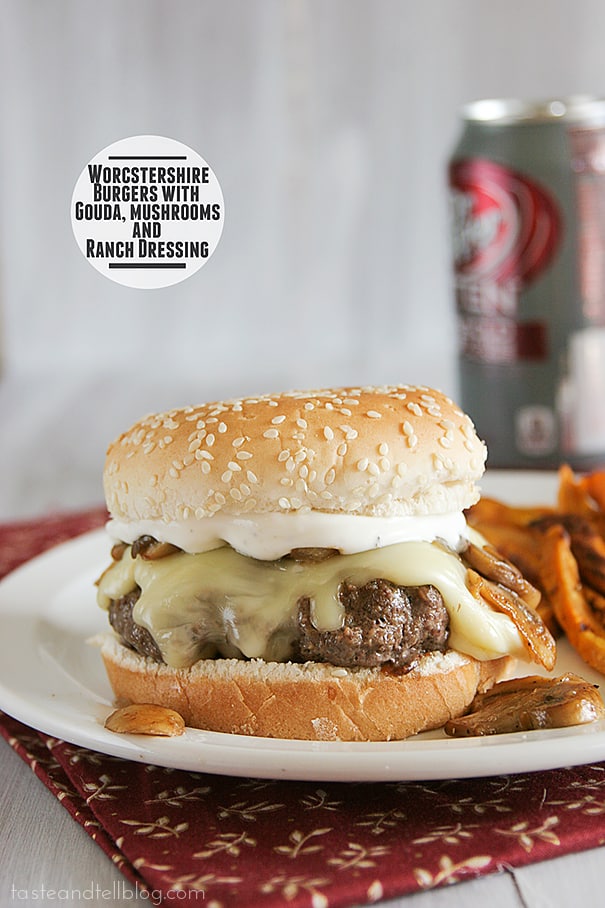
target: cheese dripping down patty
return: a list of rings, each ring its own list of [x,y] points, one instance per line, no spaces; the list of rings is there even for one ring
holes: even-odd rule
[[[215,517],[209,519],[213,528],[205,527],[207,551],[182,551],[154,561],[131,557],[130,549],[104,573],[98,584],[98,602],[103,608],[139,587],[141,592],[133,611],[134,620],[152,635],[167,665],[186,669],[204,656],[203,627],[219,622],[226,630],[227,643],[248,658],[287,661],[300,598],[310,598],[312,622],[319,631],[335,630],[343,625],[344,613],[337,593],[343,580],[360,586],[378,577],[401,586],[434,585],[441,594],[450,619],[449,647],[484,661],[507,655],[527,658],[521,638],[512,620],[473,596],[466,584],[466,569],[457,554],[471,540],[481,546],[485,541],[467,526],[463,514],[406,518],[371,518],[343,515],[340,528],[351,527],[340,546],[335,543],[338,527],[329,527],[339,515],[302,514],[298,522],[299,532],[288,536],[286,552],[276,535],[279,525],[294,528],[293,515],[256,515],[253,519],[225,521],[218,526]],[[151,522],[122,525],[114,521],[109,524],[110,534],[128,543],[144,534],[178,545],[173,526],[164,525],[164,534]],[[319,528],[323,547],[341,549],[341,553],[318,563],[302,563],[280,557],[293,549],[317,544]],[[253,541],[256,555],[242,554],[243,540]],[[394,536],[391,521],[399,523],[399,541],[383,544]],[[222,538],[224,534],[239,542],[240,552]],[[368,538],[373,539],[372,547],[355,548]],[[343,543],[354,551],[342,553]],[[312,529],[316,531],[313,537],[305,535]]]

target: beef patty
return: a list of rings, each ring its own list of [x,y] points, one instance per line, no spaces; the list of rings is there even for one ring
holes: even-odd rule
[[[313,625],[310,598],[300,598],[291,660],[302,662],[308,661],[325,662],[344,667],[374,667],[386,664],[404,670],[410,670],[422,655],[431,651],[446,651],[449,634],[449,617],[439,590],[430,585],[415,587],[398,586],[383,579],[374,579],[361,586],[344,581],[339,588],[339,598],[344,608],[344,623],[338,630],[321,631]],[[123,642],[141,654],[161,662],[161,653],[149,632],[134,622],[133,608],[140,594],[138,589],[112,602],[109,609],[109,621]]]

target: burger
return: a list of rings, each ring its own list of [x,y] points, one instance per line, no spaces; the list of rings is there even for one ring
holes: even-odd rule
[[[479,499],[477,483],[484,471],[486,451],[469,417],[438,390],[403,385],[298,391],[205,404],[146,416],[112,443],[107,453],[104,477],[112,561],[98,581],[98,602],[107,612],[111,630],[101,640],[101,654],[118,704],[154,704],[178,711],[189,726],[236,734],[314,740],[393,740],[438,727],[465,712],[475,695],[509,673],[518,659],[553,667],[554,643],[535,610],[540,594],[466,524],[464,511]]]

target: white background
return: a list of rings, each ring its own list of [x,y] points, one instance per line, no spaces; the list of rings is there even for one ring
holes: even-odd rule
[[[540,97],[605,91],[605,5],[599,0],[422,0],[221,0],[104,0],[0,0],[0,272],[3,378],[0,382],[0,518],[99,501],[99,476],[106,442],[144,411],[236,394],[343,383],[412,381],[435,385],[456,396],[455,342],[450,280],[446,162],[457,136],[459,105],[474,98],[492,96]],[[69,206],[74,184],[85,163],[110,142],[143,132],[167,135],[193,147],[214,168],[225,197],[225,228],[215,256],[193,278],[171,288],[149,291],[128,289],[103,278],[83,259],[71,232]]]

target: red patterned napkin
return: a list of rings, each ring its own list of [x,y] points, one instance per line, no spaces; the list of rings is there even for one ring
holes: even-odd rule
[[[100,754],[45,736],[0,713],[0,733],[123,872],[152,902],[202,903],[216,907],[317,908],[365,904],[605,844],[605,763],[538,773],[465,780],[371,784],[291,782],[224,777],[150,766]],[[98,525],[105,519],[102,509],[89,512],[0,527],[0,575],[53,544]]]

